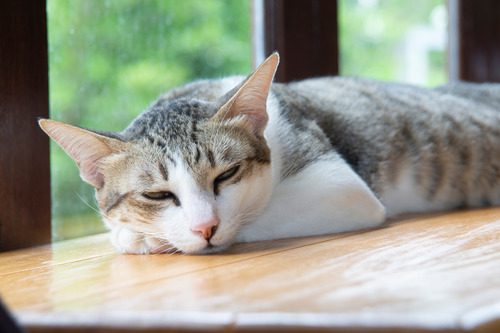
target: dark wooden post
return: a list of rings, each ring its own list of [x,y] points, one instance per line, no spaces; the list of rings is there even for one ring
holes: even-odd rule
[[[338,36],[337,13],[337,0],[263,0],[264,50],[267,55],[276,50],[280,52],[281,58],[281,63],[276,76],[276,81],[285,82],[316,76],[333,75],[338,74]]]
[[[37,117],[48,117],[48,68],[47,45],[46,4],[44,0],[35,1],[1,0],[0,5],[0,250],[7,250],[41,244],[50,242],[50,189],[49,144],[47,137],[42,134],[37,125]]]
[[[452,79],[458,79],[477,82],[500,82],[500,1],[494,0],[451,0],[449,3],[450,10],[451,42],[456,44],[455,47],[450,47],[450,57],[457,57],[450,62],[457,68],[451,68]],[[452,54],[454,49],[457,54]]]

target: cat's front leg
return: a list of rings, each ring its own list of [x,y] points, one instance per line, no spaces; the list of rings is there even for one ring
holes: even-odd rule
[[[124,227],[115,227],[111,229],[110,238],[113,245],[120,253],[133,254],[150,254],[168,252],[171,248],[171,246],[163,240],[138,232],[129,229]]]
[[[296,174],[283,180],[274,190],[268,207],[256,221],[243,228],[238,236],[238,241],[248,241],[265,240],[326,234],[364,229],[377,226],[385,221],[385,208],[368,186],[340,156],[333,153],[312,163]]]

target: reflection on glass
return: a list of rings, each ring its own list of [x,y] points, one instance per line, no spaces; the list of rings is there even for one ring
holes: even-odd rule
[[[51,118],[90,128],[105,130],[121,130],[143,109],[159,95],[172,87],[194,79],[245,73],[251,70],[251,51],[249,25],[249,1],[214,0],[49,0],[47,5],[48,15],[50,74],[50,98]],[[93,190],[79,179],[77,166],[54,144],[51,151],[53,203],[53,239],[57,240],[104,231],[96,211]]]
[[[429,86],[441,84],[447,81],[446,65],[445,61],[447,13],[445,4],[443,0],[427,0],[411,1],[389,0],[340,0],[339,4],[340,38],[340,66],[342,75],[350,75],[363,76],[386,80],[400,81]]]

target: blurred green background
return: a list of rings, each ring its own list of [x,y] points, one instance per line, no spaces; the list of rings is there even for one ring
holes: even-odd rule
[[[103,130],[118,131],[122,129],[160,94],[173,87],[197,78],[221,77],[236,74],[248,74],[251,70],[250,2],[246,0],[48,0],[50,91],[51,118],[86,127]],[[446,80],[444,49],[444,42],[427,45],[431,36],[441,33],[445,13],[443,1],[433,0],[408,1],[392,0],[339,0],[339,16],[341,55],[341,74],[366,76],[386,80],[408,81],[428,85],[440,84]],[[53,215],[53,240],[59,240],[104,231],[98,216],[92,188],[80,180],[76,166],[56,145],[51,145]],[[420,69],[424,62],[425,70]]]
[[[362,76],[386,80],[401,81],[428,86],[434,86],[446,82],[447,78],[445,53],[447,41],[447,12],[444,0],[425,0],[413,1],[391,0],[339,0],[340,60],[340,67],[341,75],[351,75]]]

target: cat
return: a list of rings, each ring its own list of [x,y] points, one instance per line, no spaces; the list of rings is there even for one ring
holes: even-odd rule
[[[96,188],[96,197],[104,222],[110,230],[111,241],[119,252],[141,254],[177,251],[190,254],[210,253],[223,250],[233,243],[334,233],[377,227],[390,217],[407,212],[430,212],[500,204],[500,85],[488,84],[455,83],[432,89],[358,78],[332,77],[316,78],[284,84],[272,83],[279,61],[279,54],[273,53],[250,76],[198,81],[172,90],[161,96],[120,133],[109,133],[85,129],[46,119],[39,120],[40,127],[64,149],[78,165],[82,179]]]

